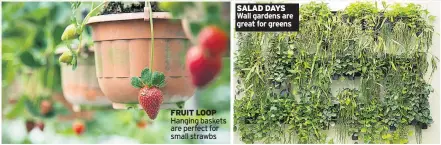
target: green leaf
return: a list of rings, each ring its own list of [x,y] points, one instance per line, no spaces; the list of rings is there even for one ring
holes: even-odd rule
[[[82,32],[84,28],[90,17],[97,15],[100,11],[101,13],[101,11],[103,7],[107,2],[103,2],[101,3],[96,7],[93,8],[86,16],[83,20],[83,21],[80,27],[80,31]]]
[[[348,105],[349,105],[351,101],[348,97],[345,101],[345,104]]]
[[[146,68],[142,70],[141,75],[141,80],[142,84],[146,85],[150,85],[152,81],[152,75],[151,71],[147,68]]]
[[[40,116],[40,111],[38,110],[40,110],[36,104],[26,96],[24,96],[25,98],[25,105],[28,112],[32,114],[32,116]]]
[[[160,88],[164,87],[166,85],[165,81],[165,77],[163,73],[159,72],[154,72],[152,78],[152,84],[150,85]]]
[[[191,34],[194,36],[198,36],[198,35],[202,28],[203,27],[202,24],[194,22],[190,23],[189,25],[191,32]]]
[[[185,103],[185,101],[179,101],[181,102],[177,102],[176,104],[180,110],[181,109],[184,107]]]
[[[391,61],[389,61],[392,67],[396,72],[397,70],[394,63]]]
[[[44,65],[39,61],[36,60],[36,59],[31,52],[27,51],[23,51],[25,52],[20,53],[19,57],[20,57],[21,62],[27,66],[31,67],[32,68],[38,68]]]
[[[132,77],[131,80],[131,85],[134,87],[138,88],[142,88],[143,86],[143,85],[140,78],[136,77]]]
[[[366,133],[367,132],[367,128],[365,127],[364,126],[361,130],[362,133]]]
[[[6,118],[11,119],[16,118],[18,116],[22,115],[24,111],[25,105],[25,97],[20,97],[20,98],[13,108],[12,107],[11,111],[6,114]]]

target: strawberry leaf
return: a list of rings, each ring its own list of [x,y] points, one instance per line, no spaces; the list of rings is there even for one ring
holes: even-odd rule
[[[140,78],[136,77],[132,77],[131,80],[131,85],[134,87],[138,88],[142,88],[143,86],[143,85]]]
[[[159,72],[154,72],[152,78],[152,86],[157,86],[155,87],[161,88],[165,86],[166,85],[165,81],[165,77],[163,73]]]
[[[152,72],[147,68],[146,68],[142,70],[141,75],[141,80],[142,84],[150,86],[150,85],[152,81]]]
[[[36,102],[35,102],[31,100],[30,100],[28,96],[26,96],[25,101],[25,105],[28,112],[33,116],[40,116],[40,110],[37,105]]]

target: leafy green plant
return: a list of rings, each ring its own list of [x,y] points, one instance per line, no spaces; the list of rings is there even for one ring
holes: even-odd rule
[[[382,3],[385,9],[378,9],[376,3],[368,2],[353,2],[343,11],[331,12],[325,3],[312,2],[307,4],[303,4],[300,9],[301,16],[300,31],[296,32],[261,32],[251,33],[243,32],[237,33],[238,45],[234,70],[238,81],[236,99],[234,106],[235,130],[239,132],[242,140],[246,143],[254,143],[258,142],[271,143],[283,141],[283,143],[320,143],[333,142],[326,139],[327,135],[324,131],[331,127],[336,126],[339,141],[342,142],[351,136],[365,143],[408,143],[408,137],[412,135],[414,131],[409,130],[409,125],[414,125],[418,144],[421,139],[421,129],[432,122],[428,102],[428,95],[433,91],[424,78],[429,66],[436,70],[436,58],[431,55],[429,49],[432,44],[433,25],[425,10],[414,4],[409,4],[408,8],[424,15],[418,15],[418,27],[410,27],[408,19],[390,19],[392,13],[409,13],[405,10],[396,8],[390,9],[386,3]],[[346,79],[360,79],[359,89],[343,89],[334,97],[331,92],[331,87],[334,82]],[[393,18],[400,17],[394,14]]]
[[[86,29],[86,23],[88,22],[89,18],[98,14],[107,2],[103,2],[98,5],[95,7],[93,2],[91,6],[91,11],[81,20],[78,19],[75,14],[82,3],[80,2],[71,2],[72,15],[71,18],[71,24],[66,27],[61,37],[60,36],[61,39],[66,45],[69,50],[68,52],[64,52],[59,58],[59,62],[65,63],[69,65],[72,65],[72,69],[75,70],[77,66],[78,57],[80,52],[82,52],[83,31]],[[77,39],[79,40],[78,49],[74,50],[71,45],[73,44],[72,40],[76,40]]]
[[[344,12],[349,16],[351,17],[358,18],[364,18],[365,16],[372,15],[377,15],[379,12],[378,7],[377,9],[376,3],[366,2],[368,1],[364,2],[360,1],[361,2],[356,2],[352,3],[347,7],[346,8]]]

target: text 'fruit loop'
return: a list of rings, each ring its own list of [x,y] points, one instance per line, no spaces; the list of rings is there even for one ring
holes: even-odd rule
[[[216,114],[216,110],[171,110],[171,116],[212,116]]]

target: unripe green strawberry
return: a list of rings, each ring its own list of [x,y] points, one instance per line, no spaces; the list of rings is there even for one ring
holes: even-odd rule
[[[65,52],[59,57],[59,62],[62,62],[67,64],[71,64],[72,62],[73,57],[71,52],[69,51]]]
[[[76,25],[75,27],[75,24],[71,24],[67,26],[64,31],[61,37],[61,39],[62,41],[74,39],[78,37]]]
[[[162,105],[163,100],[163,96],[162,91],[155,87],[150,87],[150,89],[148,86],[144,87],[139,91],[138,97],[138,100],[140,104],[145,111],[148,115],[150,119],[154,119],[156,118],[160,108],[161,103]]]

